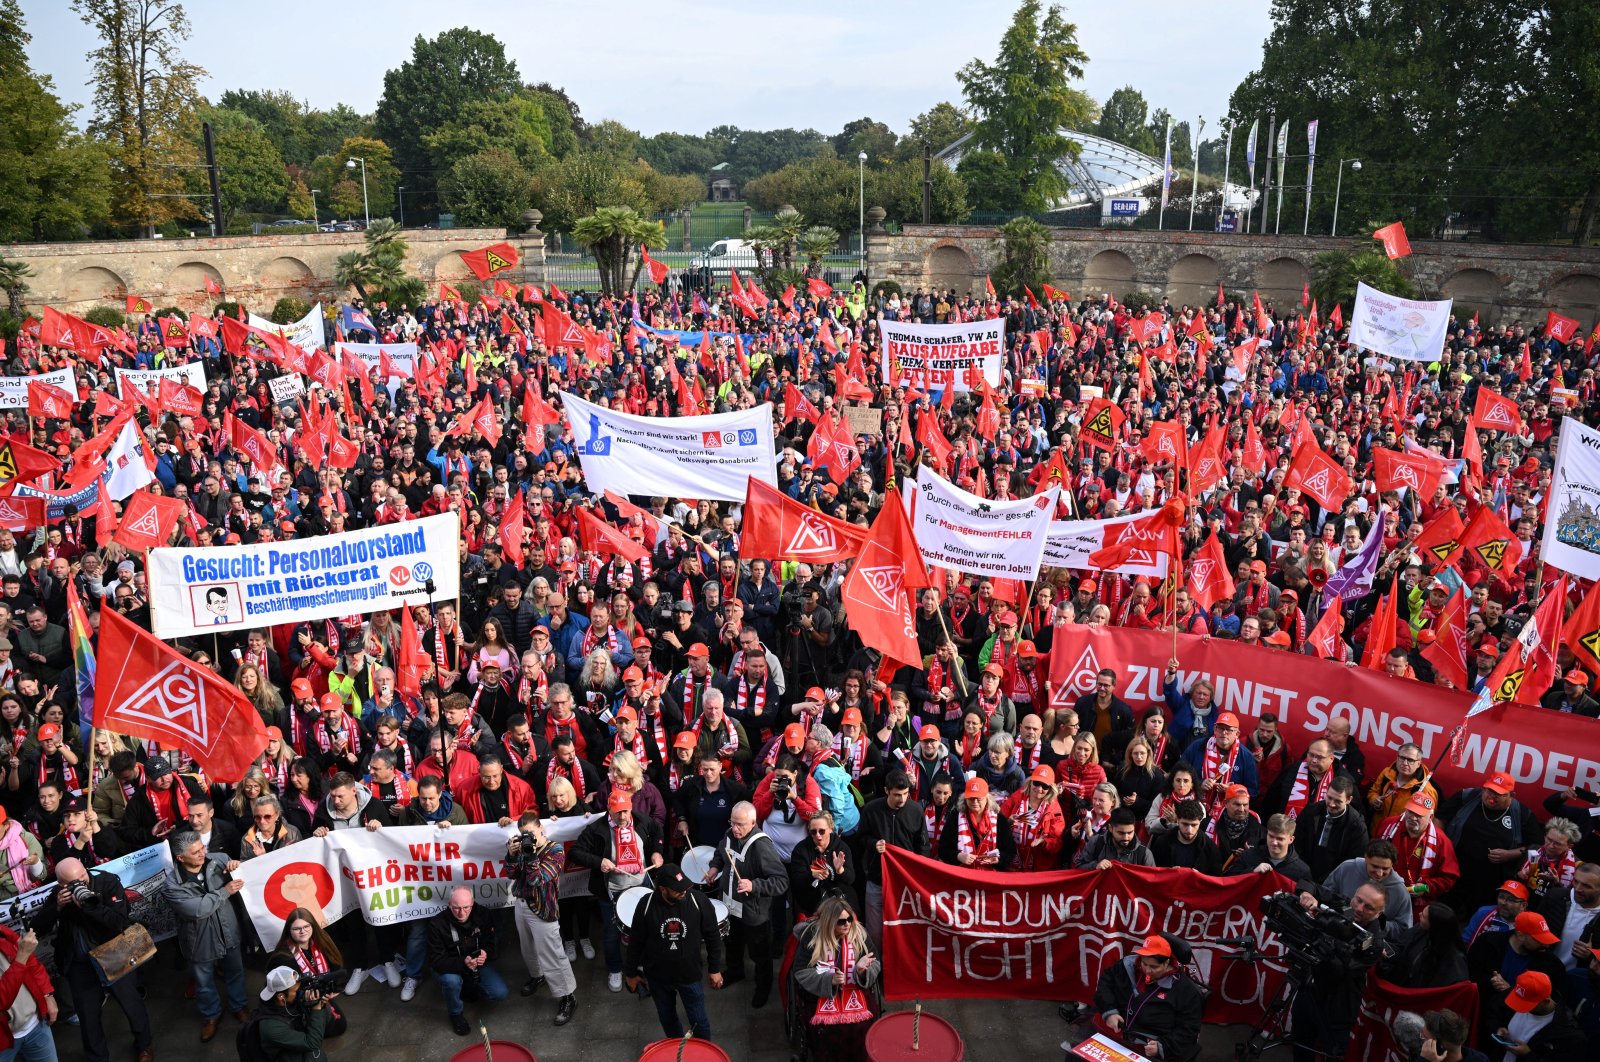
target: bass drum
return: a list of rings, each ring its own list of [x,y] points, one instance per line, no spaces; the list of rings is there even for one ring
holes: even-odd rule
[[[629,944],[633,919],[640,906],[652,895],[653,889],[643,886],[637,886],[623,891],[616,899],[614,919],[625,947]]]

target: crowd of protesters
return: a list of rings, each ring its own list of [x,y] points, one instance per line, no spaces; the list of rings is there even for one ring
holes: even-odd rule
[[[465,999],[502,1000],[494,916],[456,894],[432,922],[378,928],[297,908],[276,940],[260,940],[234,901],[236,864],[335,830],[596,817],[519,884],[516,929],[531,995],[548,982],[563,1025],[576,1010],[571,963],[602,962],[613,993],[651,971],[619,921],[618,898],[657,869],[663,904],[690,904],[674,881],[737,905],[726,944],[669,982],[663,1027],[680,996],[699,1035],[711,1032],[691,987],[752,981],[751,1006],[765,1006],[792,926],[802,1039],[818,1058],[855,1058],[877,1008],[883,849],[890,844],[961,865],[1025,871],[1132,863],[1224,874],[1281,872],[1306,901],[1348,904],[1358,925],[1392,943],[1379,972],[1399,986],[1479,985],[1482,1034],[1499,1033],[1554,1058],[1596,1020],[1600,796],[1570,790],[1531,810],[1501,772],[1464,791],[1442,791],[1417,747],[1363,748],[1344,719],[1301,748],[1266,714],[1247,725],[1168,665],[1165,703],[1136,715],[1116,694],[1114,672],[1068,708],[1046,682],[1053,630],[1066,623],[1168,628],[1302,652],[1322,610],[1317,587],[1383,522],[1383,559],[1372,593],[1346,606],[1342,654],[1359,660],[1382,594],[1405,593],[1385,668],[1400,681],[1436,678],[1424,653],[1449,588],[1408,542],[1441,508],[1497,507],[1527,548],[1512,578],[1460,563],[1477,685],[1547,591],[1536,546],[1559,417],[1597,412],[1592,354],[1513,324],[1454,323],[1441,361],[1401,371],[1364,356],[1303,306],[1170,307],[1165,331],[1131,343],[1136,314],[1108,298],[996,299],[946,292],[874,292],[857,287],[747,302],[667,288],[627,299],[512,288],[485,302],[364,307],[378,342],[416,341],[424,353],[416,374],[275,403],[268,382],[283,366],[209,340],[171,347],[154,320],[135,320],[136,352],[44,349],[25,331],[9,374],[74,368],[80,402],[66,421],[8,416],[13,432],[72,465],[101,426],[95,392],[113,390],[112,369],[204,361],[208,383],[199,415],[142,410],[158,491],[187,503],[172,544],[203,546],[305,538],[452,511],[462,518],[461,599],[414,607],[430,667],[418,695],[396,687],[397,616],[379,613],[179,642],[179,650],[238,686],[269,726],[270,745],[244,778],[208,778],[182,750],[80,728],[64,591],[149,626],[144,562],[77,511],[0,537],[0,801],[11,864],[0,897],[55,882],[61,911],[53,967],[92,1060],[109,1057],[98,1012],[108,993],[127,1011],[141,1061],[155,1050],[138,994],[97,986],[81,953],[128,924],[128,900],[96,866],[121,853],[170,842],[180,937],[204,1041],[251,1005],[242,955],[265,962],[271,1057],[298,1057],[347,1028],[337,999],[376,981],[409,1003],[431,979],[458,1033]],[[919,666],[885,670],[837,604],[846,568],[744,555],[739,504],[638,496],[631,516],[587,491],[570,424],[529,425],[529,398],[560,406],[558,388],[640,415],[681,415],[773,404],[780,489],[827,514],[865,525],[883,504],[886,479],[915,474],[928,417],[953,447],[937,471],[973,493],[1004,500],[1038,490],[1053,457],[1068,470],[1061,514],[1087,520],[1160,507],[1184,487],[1189,470],[1149,461],[1139,443],[1155,421],[1177,421],[1194,447],[1213,423],[1225,430],[1226,479],[1188,502],[1185,549],[1217,533],[1238,588],[1208,609],[1144,579],[1049,569],[1030,594],[952,573],[918,600]],[[1008,349],[996,423],[978,401],[881,385],[876,317],[956,322],[1004,315]],[[1483,432],[1484,478],[1449,475],[1432,498],[1376,490],[1371,451],[1410,443],[1459,459],[1477,390],[1486,386],[1519,403],[1527,434]],[[1283,485],[1301,421],[1357,486],[1336,512]],[[842,432],[846,396],[882,406],[881,431],[856,435],[854,456],[807,447],[815,424],[792,408],[793,388]],[[48,978],[18,981],[3,1050],[47,1036],[59,1006]],[[587,506],[649,551],[635,564],[581,548],[574,511]],[[358,454],[346,469],[310,458],[306,412],[331,409]],[[1565,647],[1548,709],[1595,717],[1590,675]],[[1088,387],[1100,388],[1127,418],[1109,450],[1080,439]],[[1302,1043],[1338,1051],[1355,1011],[1333,1004],[1300,1017]],[[547,351],[539,324],[543,305],[569,313],[591,345]],[[231,447],[230,419],[263,431],[280,464],[261,469]],[[445,430],[485,397],[500,412],[501,438]],[[529,513],[523,542],[502,541],[499,519],[519,492]],[[590,870],[587,895],[554,896],[551,874]],[[111,915],[88,923],[72,883],[90,883]],[[299,992],[297,976],[344,971],[338,991]],[[4,930],[0,954],[21,966],[33,944]],[[693,881],[681,874],[706,847],[718,854]],[[1264,462],[1243,459],[1247,425],[1261,440]],[[1260,340],[1242,374],[1232,353],[1247,337]],[[675,343],[670,329],[712,332]]]

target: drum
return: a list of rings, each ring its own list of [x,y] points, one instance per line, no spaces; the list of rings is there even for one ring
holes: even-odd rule
[[[497,1062],[537,1062],[535,1055],[525,1046],[517,1042],[501,1040],[491,1040],[489,1046],[492,1050],[492,1058]],[[481,1043],[461,1050],[451,1057],[450,1062],[483,1062],[486,1057],[485,1046]]]
[[[730,924],[727,903],[717,899],[712,899],[711,903],[717,919],[719,934],[724,938],[728,938],[730,931]]]
[[[710,870],[717,849],[711,846],[695,846],[685,852],[680,862],[681,869],[686,879],[699,891],[709,891],[714,887],[706,883],[706,876]]]
[[[674,1039],[657,1041],[647,1046],[637,1062],[730,1062],[730,1056],[713,1042],[696,1038],[685,1040]]]
[[[633,919],[641,904],[652,895],[653,889],[643,886],[637,886],[623,891],[617,898],[615,904],[615,921],[625,947],[629,943]]]
[[[903,1010],[885,1014],[873,1023],[867,1034],[866,1055],[873,1062],[960,1062],[964,1056],[964,1043],[956,1029],[946,1020],[925,1011]]]

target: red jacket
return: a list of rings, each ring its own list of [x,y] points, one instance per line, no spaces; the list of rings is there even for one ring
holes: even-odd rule
[[[1012,794],[1000,807],[1000,813],[1012,822],[1013,831],[1017,833],[1017,851],[1011,869],[1018,871],[1045,871],[1059,869],[1063,864],[1061,856],[1066,829],[1065,818],[1058,799],[1050,798],[1043,806],[1039,824],[1032,837],[1041,841],[1035,846],[1031,838],[1025,846],[1019,831],[1028,794],[1026,787]]]
[[[508,815],[514,820],[525,810],[537,810],[537,801],[531,786],[524,780],[507,772],[503,776],[502,782],[508,790]],[[481,786],[474,778],[471,784],[460,789],[458,797],[471,823],[482,823],[488,821],[485,816],[480,795]]]
[[[31,993],[39,1012],[40,1020],[45,1020],[47,1010],[46,997],[54,993],[52,985],[43,965],[36,956],[19,965],[15,961],[19,943],[18,935],[10,928],[0,925],[0,951],[10,964],[4,974],[0,976],[0,1010],[9,1010],[21,992],[25,990]],[[13,1036],[8,1023],[0,1023],[0,1052],[13,1047]]]
[[[803,817],[808,817],[816,812],[821,806],[820,788],[808,772],[799,788],[793,792],[792,797],[798,814]],[[752,802],[756,809],[759,821],[767,818],[773,812],[774,800],[771,790],[771,785],[774,775],[770,773],[763,778],[753,794]]]

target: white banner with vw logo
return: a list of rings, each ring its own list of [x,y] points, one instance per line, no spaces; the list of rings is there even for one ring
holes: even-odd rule
[[[269,544],[202,548],[159,548],[148,551],[148,573],[152,627],[157,637],[170,638],[367,613],[437,600],[453,600],[459,594],[459,518],[454,512],[351,532]]]
[[[597,495],[608,489],[624,494],[743,502],[751,476],[776,487],[777,479],[771,404],[733,413],[669,418],[635,416],[592,404],[563,391],[560,396],[576,442],[579,461],[589,490]]]

